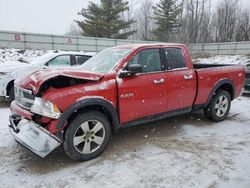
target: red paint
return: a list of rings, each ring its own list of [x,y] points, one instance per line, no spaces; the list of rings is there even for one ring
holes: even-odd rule
[[[47,80],[60,75],[88,80],[86,83],[69,87],[56,89],[51,87],[43,94],[42,99],[51,101],[56,104],[63,113],[70,105],[78,101],[87,97],[101,97],[113,104],[118,113],[119,118],[121,124],[147,116],[175,110],[190,107],[197,105],[205,104],[208,100],[209,95],[215,86],[220,80],[227,79],[231,80],[234,84],[235,88],[235,97],[238,97],[244,82],[244,70],[243,66],[230,66],[214,68],[207,68],[194,71],[191,57],[185,45],[179,44],[143,44],[139,45],[128,45],[115,48],[132,48],[132,52],[117,65],[112,73],[108,74],[102,74],[92,73],[74,69],[62,70],[52,70],[38,71],[15,82],[17,86],[33,90],[34,95],[38,92],[42,84]],[[126,65],[131,58],[141,50],[149,48],[165,48],[167,47],[181,48],[182,50],[187,68],[180,70],[162,71],[153,73],[141,74],[128,78],[118,78],[119,73]],[[11,109],[17,113],[25,117],[30,117],[30,114],[21,112],[23,109],[12,103]],[[55,133],[57,121],[49,121],[47,126],[48,130]],[[161,84],[154,84],[154,80],[159,80],[163,78],[165,82]],[[185,74],[194,77],[188,81],[184,79]]]
[[[32,118],[32,113],[25,109],[18,106],[15,101],[13,101],[10,106],[11,111],[16,113],[17,114],[21,115],[21,116],[26,118],[27,119],[31,120]]]
[[[58,122],[58,120],[55,120],[51,121],[49,124],[48,122],[47,129],[49,132],[54,133],[58,132],[58,129],[57,131],[56,126]]]
[[[20,41],[21,39],[21,35],[19,34],[15,34],[14,37],[15,41]]]

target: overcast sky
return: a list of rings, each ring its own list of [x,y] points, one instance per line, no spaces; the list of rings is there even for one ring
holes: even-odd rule
[[[88,3],[88,0],[0,0],[0,30],[19,31],[32,32],[54,34],[63,34],[69,30],[70,26],[74,19],[78,19],[77,12],[79,12],[83,7],[87,7]],[[99,2],[99,0],[91,0],[94,2]],[[243,1],[247,2],[250,0],[245,0]],[[215,0],[213,1],[219,1]]]

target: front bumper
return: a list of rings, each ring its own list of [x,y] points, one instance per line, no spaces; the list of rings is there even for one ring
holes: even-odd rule
[[[31,120],[24,119],[19,115],[15,114],[11,114],[9,118],[10,123],[9,128],[11,134],[13,135],[14,139],[27,148],[39,156],[43,158],[53,151],[54,150],[59,146],[60,146],[62,142],[59,138]]]

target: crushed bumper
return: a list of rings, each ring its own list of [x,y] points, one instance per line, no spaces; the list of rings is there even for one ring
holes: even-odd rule
[[[42,127],[34,122],[33,121],[21,118],[21,116],[16,114],[12,114],[9,118],[10,123],[9,128],[11,134],[13,135],[14,139],[27,148],[42,158],[46,156],[54,150],[59,146],[61,145],[62,141],[58,138],[53,134],[52,134]]]

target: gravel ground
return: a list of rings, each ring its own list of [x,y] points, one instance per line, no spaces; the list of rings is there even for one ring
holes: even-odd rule
[[[167,187],[218,188],[250,188],[250,98],[245,96],[239,98],[233,102],[230,114],[226,121],[219,123],[214,123],[206,120],[201,112],[167,119],[148,124],[142,125],[123,131],[114,137],[105,152],[99,157],[91,161],[79,163],[69,160],[64,154],[62,149],[57,150],[44,159],[39,158],[15,142],[9,133],[7,128],[9,111],[8,103],[0,103],[0,176],[1,182],[0,187],[102,187]]]

